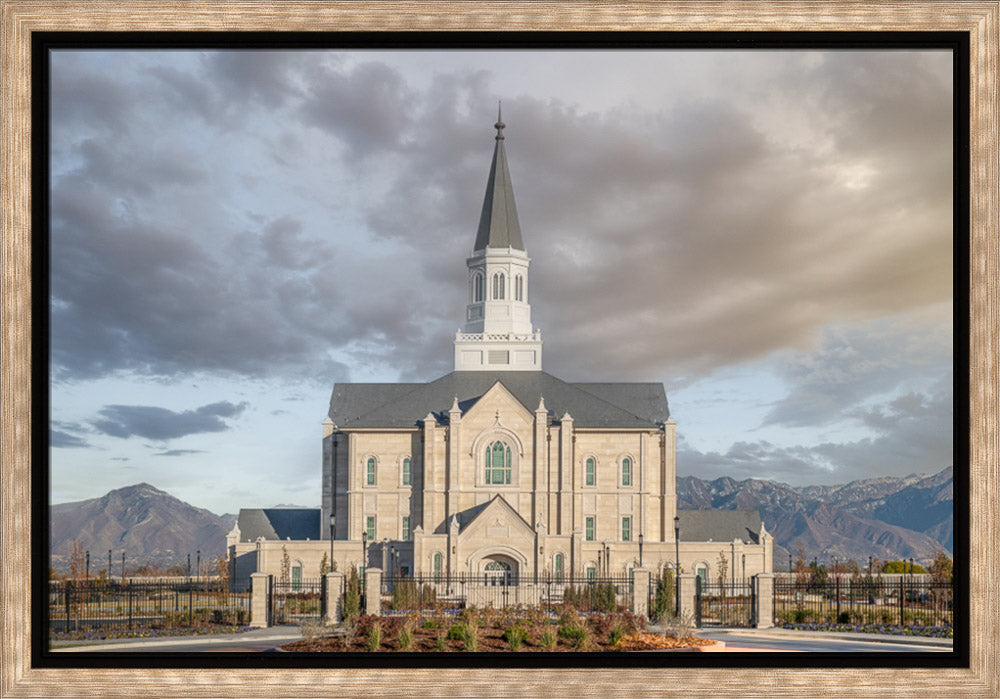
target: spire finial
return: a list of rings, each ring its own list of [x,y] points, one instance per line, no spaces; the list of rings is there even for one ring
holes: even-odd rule
[[[501,113],[501,101],[498,100],[498,119],[495,125],[497,132],[496,140],[503,140],[504,138],[502,131],[505,127],[505,125],[502,120]]]

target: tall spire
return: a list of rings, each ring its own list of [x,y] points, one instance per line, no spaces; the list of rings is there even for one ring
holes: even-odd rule
[[[469,273],[469,295],[464,328],[455,335],[455,371],[541,371],[542,336],[531,324],[531,308],[528,302],[528,273],[530,261],[523,247],[505,153],[502,115],[498,104],[496,143],[473,255],[466,260]]]
[[[482,250],[486,248],[509,248],[524,250],[516,209],[510,175],[504,148],[504,139],[503,130],[506,125],[502,122],[500,105],[498,102],[498,115],[495,127],[497,129],[496,142],[479,224],[474,250]]]

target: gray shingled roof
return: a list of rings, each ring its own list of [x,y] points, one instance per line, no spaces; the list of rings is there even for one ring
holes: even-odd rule
[[[496,143],[481,214],[474,250],[481,250],[487,248],[512,248],[524,251],[516,209],[510,174],[505,155],[503,129],[504,125],[498,116]]]
[[[239,513],[237,524],[240,530],[240,538],[242,542],[255,541],[259,538],[267,540],[302,540],[309,539],[316,540],[320,538],[320,510],[313,508],[242,508]]]
[[[575,427],[616,428],[653,428],[670,417],[663,385],[659,383],[568,383],[545,372],[516,372],[464,371],[451,373],[429,383],[409,384],[381,384],[343,383],[334,385],[328,416],[340,429],[410,427],[418,426],[430,411],[439,423],[444,422],[456,396],[463,414],[499,380],[528,411],[535,411],[542,396],[551,418],[559,419],[567,412],[573,417]]]
[[[681,541],[698,541],[729,542],[737,538],[752,543],[757,543],[761,522],[759,512],[755,510],[677,510],[679,520]]]

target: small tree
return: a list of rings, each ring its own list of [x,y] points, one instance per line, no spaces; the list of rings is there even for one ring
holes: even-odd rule
[[[220,591],[224,591],[228,589],[230,568],[228,559],[224,556],[220,555],[214,561],[215,573],[218,579],[218,587]]]
[[[664,570],[658,578],[655,596],[651,615],[654,620],[662,620],[671,616],[674,610],[674,591],[673,572],[669,570]]]
[[[724,589],[724,587],[728,570],[728,560],[723,551],[720,551],[717,563],[719,585]]]
[[[85,578],[85,554],[83,546],[79,539],[73,539],[70,550],[69,565],[70,568],[69,577],[75,580]]]
[[[952,581],[953,569],[953,562],[944,551],[939,549],[935,552],[933,560],[930,566],[930,572],[933,582],[938,583],[949,583]]]
[[[282,549],[282,556],[279,581],[283,583],[288,583],[290,580],[290,557],[287,551],[287,547],[283,544]]]
[[[810,569],[806,559],[806,553],[804,545],[801,541],[796,541],[796,556],[794,572],[795,572],[795,584],[805,586],[811,581]]]
[[[348,578],[346,590],[344,594],[343,613],[345,620],[350,620],[360,616],[360,582],[357,567],[352,564]]]
[[[328,555],[325,551],[320,564],[319,571],[321,578],[330,572],[329,560]]]

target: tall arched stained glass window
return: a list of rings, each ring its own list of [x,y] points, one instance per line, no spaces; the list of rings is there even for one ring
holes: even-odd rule
[[[564,556],[561,552],[555,555],[555,566],[554,564],[555,571],[556,583],[561,583],[563,579],[564,571]]]
[[[367,485],[376,485],[376,463],[375,459],[370,457],[367,461]]]
[[[510,447],[500,441],[495,441],[486,447],[485,462],[485,484],[490,485],[511,484],[511,454]]]
[[[594,457],[587,457],[585,464],[585,485],[590,486],[595,485],[596,474],[595,476],[596,468],[596,463]]]
[[[523,301],[523,275],[517,275],[515,279],[515,301]]]
[[[434,576],[436,581],[439,581],[442,575],[442,554],[438,552],[434,554],[433,561],[433,570]]]
[[[628,457],[622,459],[621,466],[622,486],[631,486],[632,482],[632,460]]]
[[[408,456],[402,460],[402,485],[411,485],[411,460]]]

